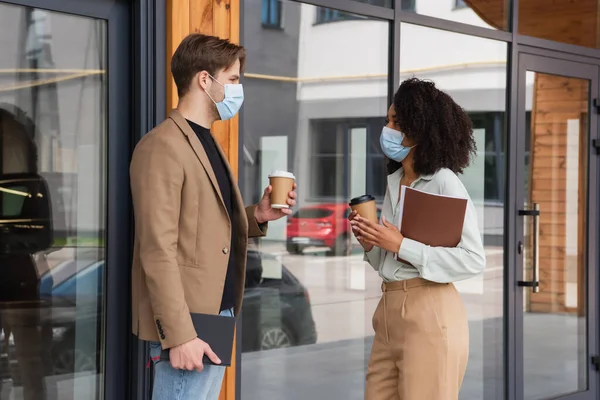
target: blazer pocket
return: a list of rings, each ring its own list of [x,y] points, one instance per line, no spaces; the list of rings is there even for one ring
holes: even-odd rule
[[[201,265],[196,263],[190,262],[180,262],[177,264],[181,267],[193,268],[198,269],[202,266]]]

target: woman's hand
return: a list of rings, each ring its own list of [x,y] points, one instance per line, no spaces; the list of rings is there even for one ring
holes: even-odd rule
[[[358,240],[365,243],[365,244],[378,247],[392,253],[398,253],[404,237],[403,236],[395,225],[391,224],[382,216],[382,220],[383,225],[379,225],[372,222],[357,215],[351,221],[353,231]]]
[[[357,211],[352,211],[348,217],[348,219],[350,222],[352,226],[352,230],[355,236],[365,251],[368,252],[372,250],[374,246],[371,244],[366,243],[366,242],[357,236],[355,228],[352,221],[356,220],[359,217]]]

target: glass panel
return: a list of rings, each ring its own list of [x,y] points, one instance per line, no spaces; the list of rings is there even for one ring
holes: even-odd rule
[[[554,1],[548,2],[536,0],[519,0],[518,27],[519,34],[570,44],[594,48],[600,48],[598,37],[600,26],[600,4],[596,1]]]
[[[510,0],[497,0],[493,1],[485,0],[401,0],[402,10],[462,23],[497,30],[508,30],[509,12],[509,8]]]
[[[104,74],[106,62],[106,22],[32,8],[0,4],[0,195],[0,400],[102,399],[103,326],[105,202],[106,79]]]
[[[381,203],[385,192],[385,167],[379,144],[379,138],[387,110],[387,81],[389,24],[352,15],[331,24],[315,24],[317,15],[335,15],[335,11],[293,2],[284,2],[282,9],[284,24],[281,32],[261,28],[259,14],[253,10],[259,0],[248,0],[241,32],[248,56],[244,81],[246,97],[241,125],[244,146],[240,154],[242,192],[247,205],[258,201],[268,181],[267,176],[273,169],[288,169],[296,175],[298,184],[298,206],[290,219],[270,224],[267,238],[256,242],[250,254],[243,315],[241,392],[244,400],[281,399],[363,399],[366,367],[373,335],[371,319],[381,293],[381,279],[364,261],[358,243],[350,240],[350,229],[346,219],[349,198],[355,194],[373,194]]]
[[[525,208],[529,209],[539,203],[539,294],[524,288],[524,369],[525,399],[545,399],[587,389],[586,305],[585,298],[586,251],[587,179],[589,81],[528,71],[526,75],[526,110],[532,114],[525,135],[531,139],[526,143],[525,166]],[[532,280],[534,220],[527,216],[524,222],[526,243],[524,255],[525,279]]]
[[[503,286],[504,268],[503,259],[505,163],[505,144],[507,47],[505,43],[407,24],[401,26],[401,80],[415,76],[435,82],[437,87],[450,95],[462,107],[467,111],[473,122],[477,151],[469,166],[460,177],[477,209],[486,253],[487,265],[483,274],[455,284],[463,299],[468,315],[470,331],[470,352],[468,366],[460,394],[460,399],[476,400],[492,398],[503,398]],[[466,48],[473,49],[469,52],[461,51]]]

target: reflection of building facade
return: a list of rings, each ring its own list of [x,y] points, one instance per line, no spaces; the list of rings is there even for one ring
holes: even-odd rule
[[[246,88],[250,94],[243,125],[245,165],[254,162],[258,154],[253,147],[262,144],[260,166],[251,170],[262,171],[262,176],[275,167],[292,169],[303,186],[299,200],[301,205],[316,204],[324,202],[342,202],[361,193],[371,193],[382,202],[385,190],[384,161],[377,142],[387,108],[388,28],[386,24],[347,13],[306,5],[296,6],[276,2],[283,13],[280,20],[272,20],[280,29],[262,24],[252,14],[246,15],[245,36],[254,38],[248,42],[250,59],[266,61],[267,65],[247,63]],[[500,242],[502,229],[502,211],[489,207],[484,211],[483,204],[501,203],[503,198],[504,154],[502,147],[505,129],[506,46],[500,41],[494,45],[478,46],[477,39],[464,35],[449,35],[443,32],[405,24],[402,31],[401,79],[414,76],[435,81],[440,88],[450,94],[471,115],[477,133],[479,154],[486,166],[484,175],[467,171],[464,183],[479,194],[475,198],[481,211],[496,221],[495,227],[489,226],[486,233]],[[445,11],[438,5],[435,11],[442,18],[457,17],[460,22],[488,26],[468,7],[452,7],[448,2]],[[279,119],[287,121],[286,134],[274,138],[262,124],[275,124]],[[266,122],[253,103],[272,107],[274,118]],[[296,100],[266,91],[273,85],[280,85],[289,97],[297,92]],[[246,172],[244,185],[254,185],[250,192],[265,184],[265,180],[252,179]],[[297,59],[294,46],[278,46],[285,40],[298,33]],[[426,1],[402,5],[408,11],[430,6]],[[440,50],[422,57],[420,49],[433,46]],[[286,54],[293,63],[292,69],[281,62]],[[286,15],[300,18],[299,24],[291,23]],[[277,56],[275,63],[264,52]],[[311,162],[305,162],[305,154],[311,154]],[[254,45],[261,47],[253,55]],[[291,121],[297,121],[296,130]],[[361,175],[352,171],[365,171]]]
[[[488,263],[484,275],[455,284],[468,310],[471,340],[469,365],[460,399],[598,399],[599,310],[598,193],[600,170],[595,160],[599,125],[593,99],[600,97],[599,5],[591,1],[549,2],[535,0],[312,0],[310,5],[292,0],[143,0],[0,0],[0,158],[0,384],[0,399],[148,399],[151,382],[147,345],[131,340],[128,313],[132,215],[129,204],[128,161],[134,143],[178,104],[167,61],[182,38],[189,32],[216,34],[245,44],[248,54],[243,82],[246,98],[241,117],[212,127],[238,177],[246,203],[258,201],[272,169],[288,169],[297,176],[299,203],[289,230],[285,220],[270,225],[268,239],[253,243],[248,259],[244,313],[239,325],[235,367],[228,370],[221,400],[303,399],[362,399],[365,368],[373,333],[371,318],[382,288],[378,274],[366,266],[346,222],[348,198],[370,192],[381,204],[386,188],[386,167],[378,141],[390,99],[400,80],[413,76],[432,80],[458,102],[471,116],[479,152],[461,178],[477,207]],[[41,239],[10,230],[38,218],[38,226],[54,228],[50,249]],[[41,204],[37,214],[29,212],[22,198],[33,198]],[[48,185],[46,193],[25,181]]]

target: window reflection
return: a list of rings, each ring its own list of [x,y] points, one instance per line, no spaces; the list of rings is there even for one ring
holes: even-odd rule
[[[483,274],[454,284],[463,298],[469,319],[470,337],[470,351],[468,367],[460,395],[461,399],[473,400],[487,398],[499,398],[503,396],[503,270],[504,200],[506,149],[506,67],[507,47],[505,43],[422,27],[404,24],[401,29],[401,80],[413,76],[434,81],[437,87],[452,96],[457,103],[466,110],[473,122],[473,129],[477,147],[477,153],[460,178],[468,191],[478,212],[479,228],[483,235],[487,261],[486,268]]]
[[[105,131],[105,22],[30,8],[0,4],[0,50],[4,56],[0,60],[0,264],[0,400],[91,399],[100,398],[103,345],[103,332],[105,183],[103,179]]]
[[[240,156],[240,180],[245,202],[257,201],[268,181],[267,176],[272,170],[285,169],[294,173],[298,183],[298,206],[287,220],[270,223],[267,237],[254,243],[261,268],[252,268],[252,284],[247,282],[243,314],[241,390],[245,399],[363,398],[366,365],[373,333],[370,321],[380,295],[380,277],[363,261],[360,247],[351,234],[347,219],[349,198],[368,193],[376,197],[379,204],[383,200],[386,179],[385,166],[378,139],[387,112],[388,52],[389,23],[333,10],[291,2],[282,3],[283,24],[280,32],[264,29],[253,9],[258,0],[249,0],[242,25],[248,56],[244,82],[246,97],[241,125],[244,146]]]
[[[402,10],[408,11],[412,11],[420,14],[466,24],[497,30],[508,30],[509,10],[510,0],[498,0],[494,1],[482,0],[417,0],[407,1],[401,0]],[[408,4],[404,3],[412,3],[412,8],[408,8]],[[526,2],[529,0],[520,0]]]

